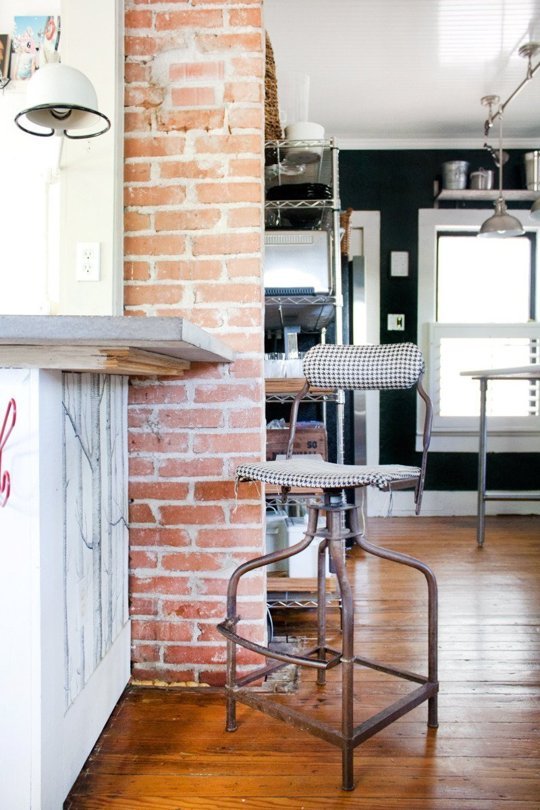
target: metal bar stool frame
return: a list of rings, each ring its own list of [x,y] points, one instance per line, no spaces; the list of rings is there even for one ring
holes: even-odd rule
[[[292,406],[287,461],[238,466],[236,479],[280,483],[285,494],[298,482],[306,480],[305,467],[311,467],[313,479],[323,491],[323,499],[309,503],[307,529],[303,539],[292,546],[250,560],[237,567],[229,581],[227,595],[227,617],[217,628],[227,640],[227,708],[226,731],[236,731],[236,701],[241,702],[306,731],[340,748],[342,752],[342,789],[354,790],[353,755],[355,747],[423,702],[428,700],[428,726],[434,728],[438,725],[437,702],[438,686],[437,673],[437,584],[434,574],[427,565],[411,556],[374,545],[366,539],[361,529],[357,506],[345,502],[344,491],[349,486],[376,486],[384,491],[414,487],[417,515],[420,510],[431,430],[432,408],[430,400],[422,385],[424,366],[422,355],[412,343],[377,346],[316,346],[305,356],[304,371],[307,381]],[[421,468],[380,465],[374,468],[291,459],[299,404],[311,386],[328,386],[329,375],[339,388],[403,389],[415,386],[425,405],[423,453]],[[354,654],[354,610],[352,589],[345,566],[345,541],[350,538],[368,554],[416,569],[425,577],[428,595],[427,638],[427,675],[418,674]],[[238,635],[237,594],[241,578],[249,572],[296,555],[308,546],[319,537],[317,591],[317,645],[299,655],[270,649]],[[288,664],[316,669],[318,687],[325,686],[327,670],[341,665],[341,725],[339,730],[248,686]],[[354,725],[354,669],[358,664],[417,684],[415,689],[358,725]],[[325,588],[326,554],[330,559],[337,579],[341,602],[341,651],[326,645],[326,599]],[[270,659],[269,663],[242,677],[237,676],[237,645]],[[324,527],[318,528],[321,513],[325,519]],[[349,529],[344,518],[348,512]]]

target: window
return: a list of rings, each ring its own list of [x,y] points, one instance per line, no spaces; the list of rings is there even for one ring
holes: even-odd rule
[[[427,358],[428,372],[427,385],[434,402],[434,450],[476,450],[479,408],[479,381],[460,375],[465,370],[526,365],[537,362],[540,343],[540,326],[538,322],[537,245],[537,229],[529,221],[528,212],[520,210],[520,217],[528,230],[526,236],[512,239],[477,240],[476,233],[487,211],[441,210],[420,211],[419,226],[419,339]],[[540,446],[538,431],[540,427],[538,383],[491,382],[488,388],[489,431],[496,436],[492,449],[512,451],[530,450],[535,441]]]

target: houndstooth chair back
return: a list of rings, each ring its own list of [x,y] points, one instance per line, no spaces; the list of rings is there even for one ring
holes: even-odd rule
[[[353,345],[319,344],[310,349],[305,356],[303,364],[304,375],[311,387],[334,388],[349,390],[376,390],[406,389],[415,386],[425,370],[423,355],[415,344],[405,342],[397,344]]]

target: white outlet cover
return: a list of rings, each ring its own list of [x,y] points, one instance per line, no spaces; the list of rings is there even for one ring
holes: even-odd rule
[[[387,331],[404,331],[405,327],[405,318],[404,314],[387,314]]]

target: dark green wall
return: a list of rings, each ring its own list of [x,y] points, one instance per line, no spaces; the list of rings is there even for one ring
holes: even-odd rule
[[[417,269],[418,247],[418,209],[434,207],[434,180],[440,180],[442,162],[450,160],[468,160],[471,170],[481,167],[494,168],[490,155],[483,149],[475,151],[450,150],[340,151],[340,194],[342,209],[381,211],[381,303],[380,307],[381,343],[405,340],[417,342]],[[381,395],[381,463],[396,462],[418,464],[419,456],[414,450],[416,398],[411,391]],[[472,453],[431,453],[428,467],[427,488],[437,490],[475,490],[477,485],[477,455]],[[488,489],[530,489],[538,463],[537,454],[493,454],[488,463]],[[523,151],[511,150],[509,160],[504,169],[504,188],[524,188]],[[405,278],[390,278],[390,251],[407,251],[409,255],[409,276]],[[406,332],[387,332],[387,313],[404,313]],[[494,208],[488,201],[486,218]],[[524,203],[521,207],[530,208],[530,203]]]

